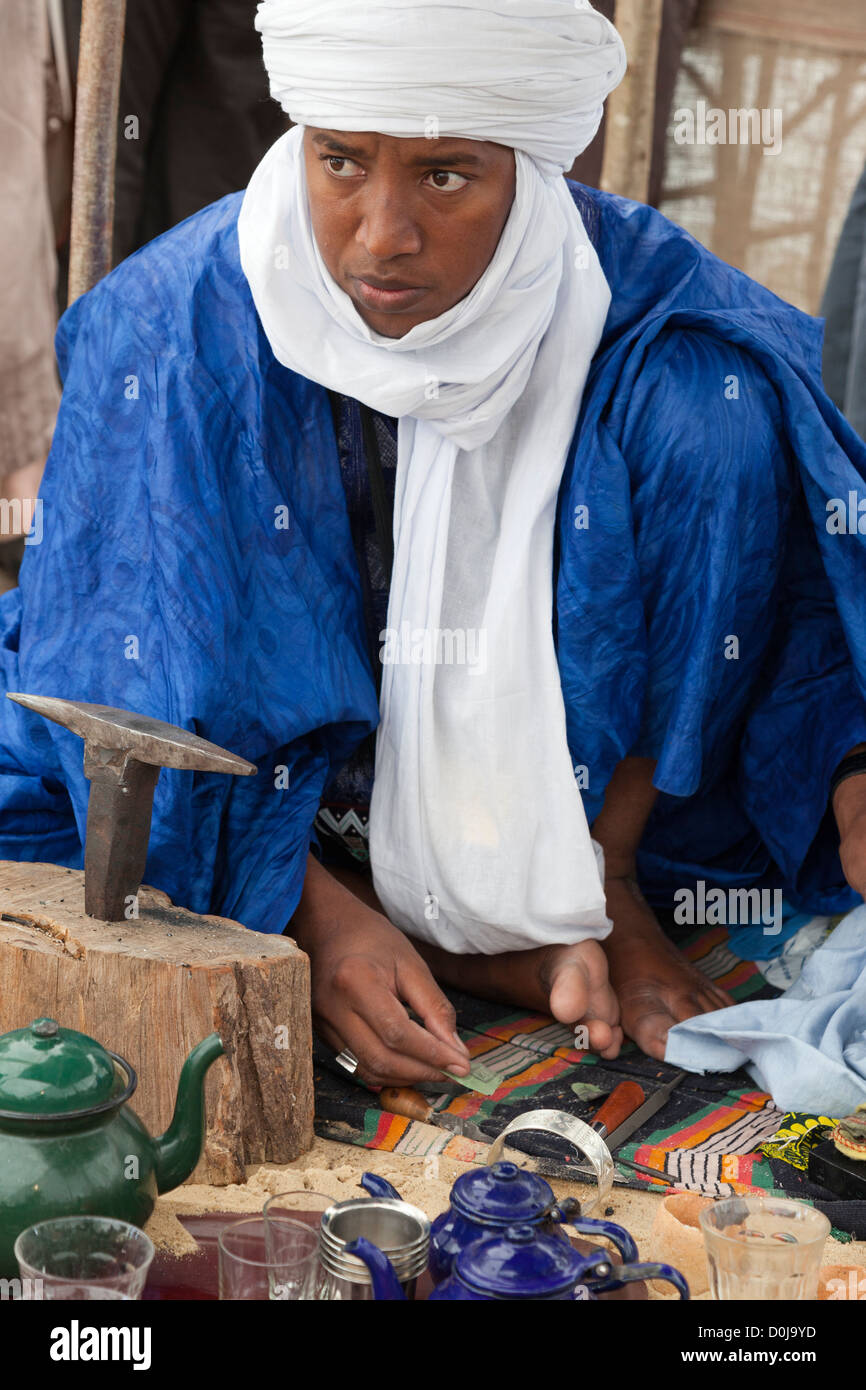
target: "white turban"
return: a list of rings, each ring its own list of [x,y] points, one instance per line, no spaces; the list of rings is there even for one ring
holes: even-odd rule
[[[597,130],[603,99],[624,73],[624,49],[612,25],[579,0],[262,0],[257,18],[273,94],[297,124],[268,151],[250,181],[237,226],[242,266],[275,358],[293,371],[399,419],[391,585],[369,830],[373,883],[390,921],[453,952],[494,953],[608,934],[600,848],[592,843],[567,743],[564,705],[552,630],[553,535],[558,491],[592,356],[600,340],[610,300],[608,284],[562,175]],[[305,170],[305,126],[392,136],[489,140],[515,149],[515,195],[493,256],[471,291],[450,308],[396,338],[375,333],[327,269],[314,235]],[[412,654],[389,660],[389,635],[412,633]]]
[[[547,173],[565,173],[598,131],[604,98],[621,82],[626,66],[624,46],[614,26],[583,0],[310,0],[262,0],[256,13],[272,95],[296,124],[418,138],[429,134],[492,141],[525,151]]]

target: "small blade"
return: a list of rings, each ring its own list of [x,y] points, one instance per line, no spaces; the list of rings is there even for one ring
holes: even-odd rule
[[[426,1122],[455,1134],[489,1146],[492,1142],[491,1136],[487,1135],[474,1123],[459,1116],[444,1112],[438,1112],[434,1111]]]
[[[607,1138],[606,1142],[612,1153],[619,1147],[650,1118],[663,1108],[673,1091],[684,1079],[689,1074],[685,1071],[680,1071],[667,1083],[658,1089],[611,1134]]]

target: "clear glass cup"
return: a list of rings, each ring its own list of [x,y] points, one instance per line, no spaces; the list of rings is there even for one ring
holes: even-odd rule
[[[17,1237],[14,1249],[22,1279],[41,1280],[42,1298],[47,1300],[74,1296],[64,1293],[64,1289],[86,1285],[125,1295],[131,1299],[140,1299],[154,1254],[154,1246],[145,1233],[130,1223],[103,1217],[78,1216],[42,1221],[28,1228]]]
[[[275,1216],[258,1216],[226,1226],[218,1238],[219,1266],[219,1296],[220,1300],[291,1301],[314,1299],[319,1263],[317,1231],[303,1222]]]
[[[266,1221],[271,1217],[282,1217],[302,1222],[318,1233],[323,1213],[331,1207],[338,1199],[311,1190],[299,1189],[272,1194],[266,1201],[263,1208],[263,1216]]]
[[[263,1215],[266,1222],[273,1217],[286,1218],[299,1221],[308,1226],[315,1233],[318,1240],[323,1213],[333,1206],[336,1199],[321,1193],[306,1189],[296,1189],[273,1194],[264,1202]],[[317,1299],[323,1298],[324,1272],[320,1259],[313,1277],[313,1285],[303,1297]]]
[[[819,1272],[824,1245],[830,1230],[830,1222],[823,1214],[804,1203],[789,1199],[765,1197],[723,1199],[699,1212],[707,1255],[710,1295],[714,1300],[746,1300],[799,1301],[816,1299]]]

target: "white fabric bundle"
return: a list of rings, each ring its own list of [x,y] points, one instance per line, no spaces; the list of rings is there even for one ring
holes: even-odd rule
[[[609,306],[609,288],[561,174],[594,135],[603,99],[625,70],[622,44],[609,22],[574,0],[479,0],[474,3],[398,0],[366,6],[351,0],[264,0],[257,15],[273,94],[299,125],[274,144],[253,175],[238,219],[241,262],[276,359],[298,373],[399,419],[394,531],[395,556],[387,628],[402,640],[386,647],[370,826],[370,850],[375,888],[391,921],[452,952],[496,953],[608,934],[600,850],[591,840],[567,745],[564,706],[552,634],[554,521],[558,489],[588,370]],[[302,149],[303,126],[422,137],[433,115],[439,134],[494,141],[515,149],[516,194],[496,251],[473,290],[449,310],[394,339],[371,330],[324,265],[312,231]]]

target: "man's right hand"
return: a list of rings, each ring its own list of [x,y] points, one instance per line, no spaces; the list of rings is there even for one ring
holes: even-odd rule
[[[470,1069],[469,1054],[457,1035],[455,1010],[435,982],[429,969],[403,932],[341,884],[310,854],[302,899],[288,931],[311,959],[313,1017],[317,1033],[337,1053],[347,1047],[359,1060],[358,1074],[373,1085],[402,1084],[441,1080],[444,1068],[465,1075]],[[407,1006],[423,1020],[424,1027],[410,1019]]]

